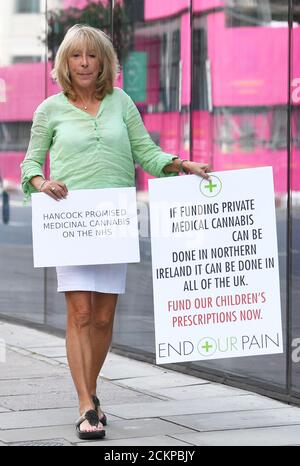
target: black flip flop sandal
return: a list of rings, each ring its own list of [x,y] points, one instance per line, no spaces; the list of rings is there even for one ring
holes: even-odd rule
[[[96,395],[93,395],[92,398],[92,400],[94,404],[96,412],[100,406],[100,401]],[[107,418],[105,414],[103,412],[103,416],[100,418],[99,419],[101,423],[105,426],[107,425]]]
[[[86,420],[88,421],[91,426],[97,426],[100,421],[97,412],[94,410],[88,410],[85,414],[80,417],[76,422],[76,432],[79,438],[82,439],[86,440],[91,439],[96,439],[103,438],[105,435],[105,431],[104,429],[93,431],[81,431],[80,429],[80,425]]]

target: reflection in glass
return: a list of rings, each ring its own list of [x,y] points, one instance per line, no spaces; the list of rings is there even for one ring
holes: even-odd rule
[[[36,107],[45,97],[45,65],[42,61],[45,56],[45,46],[42,40],[45,27],[45,0],[19,0],[21,1],[0,2],[0,29],[1,33],[0,44],[0,204],[1,208],[0,233],[0,313],[34,322],[44,322],[44,270],[33,270],[32,262],[31,217],[31,208],[23,206],[23,195],[20,188],[20,164],[24,157],[29,139],[33,112]]]
[[[40,11],[40,0],[16,0],[16,13],[39,13]]]
[[[127,0],[115,2],[116,6],[121,4],[125,5],[126,23],[119,24],[122,28],[130,25],[132,33],[129,49],[120,53],[121,71],[120,84],[134,101],[152,138],[164,151],[178,155],[185,159],[190,159],[190,99],[191,95],[190,78],[191,47],[190,42],[190,0],[159,2],[151,0]],[[128,268],[127,291],[125,296],[120,297],[114,335],[114,344],[126,346],[154,354],[153,303],[151,269],[151,253],[149,232],[141,232],[141,264],[130,264]],[[138,191],[138,204],[140,219],[143,225],[147,224],[149,217],[147,196],[149,175],[136,166],[136,175]]]
[[[300,37],[300,0],[293,0],[293,7],[292,52],[291,60],[292,62],[291,79],[291,161],[290,165],[291,201],[290,239],[291,243],[290,269],[291,273],[290,280],[291,320],[291,337],[290,342],[291,346],[290,350],[292,370],[292,390],[295,395],[299,397],[300,391],[300,317],[299,313],[300,293],[300,246],[299,242],[300,236],[300,138],[300,74],[299,59]]]
[[[90,2],[86,0],[65,0],[62,2],[55,2],[51,5],[48,4],[47,17],[47,32],[46,41],[48,56],[48,75],[49,77],[54,58],[58,48],[67,30],[75,24],[82,23],[102,29],[107,34],[111,36],[112,29],[111,12],[111,6],[110,1],[106,0]],[[49,325],[55,328],[64,329],[66,317],[64,295],[57,293],[57,286],[56,273],[54,268],[46,268],[45,293],[45,322]],[[50,95],[60,92],[59,87],[49,79],[47,90],[47,94]],[[122,45],[122,39],[118,42]]]
[[[193,28],[192,117],[193,127],[192,135],[193,159],[209,161],[215,171],[264,166],[273,166],[277,211],[277,227],[282,297],[283,322],[285,327],[286,276],[286,213],[288,154],[288,104],[287,100],[288,92],[287,74],[288,66],[288,2],[268,0],[195,0],[193,4]],[[279,386],[285,384],[285,362],[284,355],[266,356],[209,361],[209,366],[224,371],[228,370],[247,377],[260,379]],[[195,366],[207,366],[202,360]]]

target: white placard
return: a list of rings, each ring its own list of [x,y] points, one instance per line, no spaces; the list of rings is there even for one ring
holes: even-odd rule
[[[136,188],[88,189],[70,191],[66,199],[57,202],[44,193],[36,193],[32,195],[32,220],[34,267],[119,263],[140,262],[136,198]]]
[[[282,353],[282,336],[278,260],[273,180],[272,167],[259,168],[212,173],[210,182],[195,175],[149,180],[153,283],[154,293],[156,356],[157,363],[166,363]]]

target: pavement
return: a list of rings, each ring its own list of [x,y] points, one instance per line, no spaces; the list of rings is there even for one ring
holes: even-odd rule
[[[27,446],[101,446],[105,447],[160,446],[177,448],[204,446],[300,445],[300,409],[255,393],[227,386],[124,357],[110,352],[103,367],[99,383],[99,393],[102,407],[107,415],[106,437],[102,440],[82,441],[75,434],[74,422],[78,416],[77,399],[67,364],[64,339],[41,331],[0,321],[0,446]]]

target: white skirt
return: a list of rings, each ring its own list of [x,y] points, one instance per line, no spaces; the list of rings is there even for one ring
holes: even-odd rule
[[[73,291],[90,291],[106,293],[119,294],[125,293],[126,281],[127,263],[123,264],[105,264],[95,265],[73,266],[64,266],[56,267],[57,274],[58,292]]]

